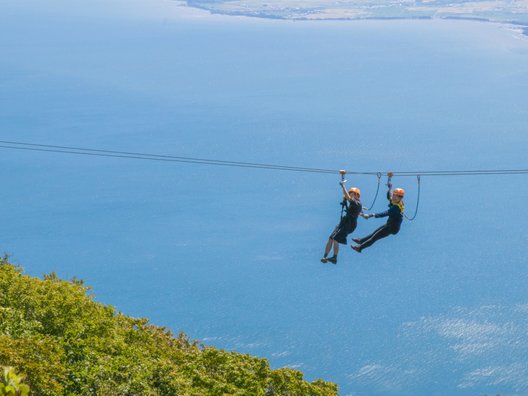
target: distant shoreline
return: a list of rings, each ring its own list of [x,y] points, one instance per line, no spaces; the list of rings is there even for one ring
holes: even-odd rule
[[[385,17],[381,16],[349,17],[345,17],[323,18],[324,17],[313,18],[300,16],[292,17],[277,15],[256,11],[252,12],[232,11],[221,11],[216,9],[212,9],[186,0],[185,4],[189,7],[206,11],[214,15],[249,17],[274,20],[295,21],[356,21],[375,20],[379,21],[388,20],[454,20],[493,23],[518,26],[522,31],[523,35],[528,36],[528,21],[497,20],[481,17],[455,16],[451,15],[443,16],[418,15],[414,16],[389,16]]]

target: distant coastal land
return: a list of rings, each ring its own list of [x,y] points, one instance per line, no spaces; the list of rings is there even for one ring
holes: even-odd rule
[[[242,0],[185,0],[188,6],[202,9],[219,14],[290,20],[354,20],[377,19],[456,19],[503,23],[518,25],[525,35],[528,35],[528,0],[475,0],[471,1],[435,0],[398,1],[376,0],[340,0],[336,1],[324,0]]]

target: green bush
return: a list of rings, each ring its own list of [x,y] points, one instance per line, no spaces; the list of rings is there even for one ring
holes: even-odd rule
[[[11,366],[24,375],[33,395],[46,396],[66,395],[71,396],[138,396],[207,395],[318,396],[337,395],[337,385],[319,379],[311,383],[304,380],[301,372],[290,369],[271,370],[267,360],[204,346],[192,341],[183,333],[175,336],[167,329],[149,324],[148,320],[127,317],[109,306],[94,302],[88,288],[79,280],[62,281],[54,273],[39,279],[24,275],[19,267],[10,265],[5,257],[0,262],[0,366]],[[19,393],[3,393],[12,396],[25,395],[26,386],[18,381]]]

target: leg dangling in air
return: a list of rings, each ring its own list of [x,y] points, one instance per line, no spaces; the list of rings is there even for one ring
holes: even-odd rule
[[[330,262],[334,264],[338,263],[337,262],[337,256],[339,252],[339,243],[336,241],[330,238],[327,243],[324,254],[323,258],[321,258],[321,262],[324,263]],[[328,257],[329,254],[332,249],[333,248],[334,255],[332,257]]]
[[[359,244],[351,248],[359,253],[365,248],[370,246],[380,239],[384,238],[392,234],[390,227],[386,224],[373,231],[373,233],[366,237],[359,239]]]
[[[321,258],[321,262],[323,263],[327,263],[328,260],[327,259],[329,253],[332,248],[333,244],[333,240],[329,238],[325,248],[325,251],[323,257]]]

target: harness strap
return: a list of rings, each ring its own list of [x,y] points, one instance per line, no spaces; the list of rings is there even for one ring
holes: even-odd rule
[[[381,178],[382,176],[381,172],[378,172],[376,176],[377,176],[378,180],[377,188],[374,199],[371,205],[367,208],[362,208],[365,210],[369,211],[373,208],[378,196],[381,182]]]
[[[343,200],[340,205],[342,206],[340,218],[341,218],[341,220],[345,217],[344,214],[346,206],[346,199],[343,199]]]
[[[391,205],[396,206],[400,209],[400,212],[403,216],[405,211],[405,206],[403,202],[402,201],[398,202],[395,202],[391,200]]]
[[[416,217],[418,213],[418,211],[420,200],[421,182],[421,180],[420,175],[417,175],[417,180],[418,190],[417,201],[414,215],[410,218],[404,214],[405,218],[410,221],[413,221]]]

